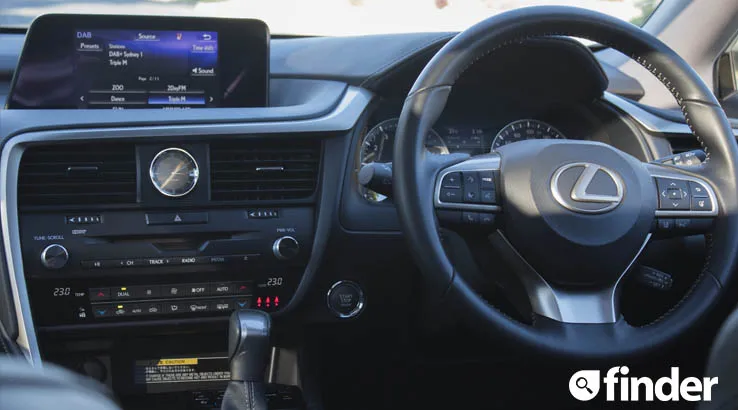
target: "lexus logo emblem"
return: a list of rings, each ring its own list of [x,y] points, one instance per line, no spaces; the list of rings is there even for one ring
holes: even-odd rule
[[[593,214],[603,213],[613,210],[622,202],[624,195],[624,182],[618,174],[607,168],[596,164],[585,162],[578,162],[564,165],[557,169],[551,180],[551,189],[554,199],[563,207],[575,212]]]

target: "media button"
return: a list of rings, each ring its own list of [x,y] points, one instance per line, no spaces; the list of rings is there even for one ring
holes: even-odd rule
[[[140,299],[141,298],[150,298],[159,297],[161,292],[159,286],[135,286],[130,288],[134,298]]]
[[[149,258],[145,259],[141,259],[136,262],[141,264],[137,266],[162,266],[169,265],[172,261],[168,258]]]
[[[222,282],[218,283],[211,284],[212,295],[226,295],[231,294],[235,292],[235,288],[234,283],[230,282]]]
[[[112,299],[130,299],[134,297],[132,291],[130,287],[126,287],[124,286],[125,287],[112,288]]]
[[[206,257],[202,257],[198,258],[201,259],[203,264],[225,264],[229,261],[228,257],[224,256],[204,256]]]
[[[187,294],[193,296],[204,296],[210,294],[210,285],[206,283],[200,283],[198,284],[190,284],[187,289]]]
[[[211,302],[205,301],[202,302],[198,301],[189,301],[184,303],[187,312],[206,312],[210,311],[210,307]]]
[[[161,287],[161,296],[166,297],[181,297],[187,295],[187,287],[182,285],[165,285]]]
[[[89,297],[91,301],[96,301],[109,300],[110,298],[110,288],[91,288],[89,291]]]
[[[211,306],[211,310],[221,312],[234,310],[235,302],[234,300],[217,300],[212,302]]]

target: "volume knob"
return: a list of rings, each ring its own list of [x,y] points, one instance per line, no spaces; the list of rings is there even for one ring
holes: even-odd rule
[[[299,252],[300,248],[299,242],[294,238],[290,236],[286,236],[279,238],[274,242],[272,250],[274,254],[278,259],[285,260],[291,259],[297,256]]]
[[[69,254],[66,248],[61,245],[57,244],[51,244],[44,249],[41,254],[41,264],[48,269],[60,269],[64,267],[67,263],[69,259]]]

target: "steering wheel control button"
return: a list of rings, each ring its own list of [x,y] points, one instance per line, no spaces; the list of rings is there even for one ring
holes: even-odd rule
[[[479,223],[482,225],[493,225],[495,221],[495,216],[492,214],[480,213],[479,216]]]
[[[295,258],[298,255],[300,248],[299,242],[293,237],[289,236],[283,236],[285,237],[278,238],[273,244],[272,250],[276,258],[282,260],[287,260]]]
[[[447,188],[460,189],[462,185],[461,184],[461,172],[452,172],[445,175],[442,181],[441,188]]]
[[[494,190],[481,190],[481,202],[485,204],[495,204],[496,202],[496,191]]]
[[[455,203],[462,203],[462,190],[458,188],[442,188],[440,192],[440,200],[444,202]]]
[[[712,203],[710,197],[692,197],[691,209],[694,211],[712,211]]]
[[[659,218],[657,221],[657,227],[659,231],[663,231],[666,232],[671,231],[674,227],[674,219],[666,218]]]
[[[480,214],[476,212],[463,212],[462,217],[462,222],[465,224],[474,225],[479,224],[480,220]]]
[[[690,188],[687,181],[667,178],[656,178],[657,186],[659,193],[659,210],[690,210]]]
[[[479,179],[480,189],[485,190],[495,190],[496,188],[494,172],[492,171],[479,171],[478,174]]]
[[[67,263],[69,259],[69,254],[67,250],[64,246],[57,244],[53,244],[46,247],[41,253],[41,263],[45,268],[55,270],[63,268]]]
[[[361,313],[365,305],[364,295],[362,289],[357,283],[349,281],[339,281],[332,285],[327,294],[327,306],[334,314],[340,318],[351,318],[356,316]]]
[[[463,201],[466,203],[479,203],[479,188],[480,188],[478,175],[477,172],[463,172],[463,190],[464,194]]]
[[[707,197],[708,195],[706,188],[701,184],[690,180],[689,184],[691,195],[694,197]]]

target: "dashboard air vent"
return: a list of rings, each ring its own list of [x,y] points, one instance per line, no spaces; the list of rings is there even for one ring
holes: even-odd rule
[[[136,168],[135,146],[131,144],[108,143],[106,144],[83,144],[31,147],[24,152],[20,163],[18,186],[18,200],[20,206],[31,206],[98,205],[136,203]]]
[[[213,201],[252,201],[304,199],[312,196],[316,188],[321,148],[321,142],[317,140],[291,139],[274,138],[267,140],[244,140],[220,141],[212,143],[210,147],[211,196]]]

